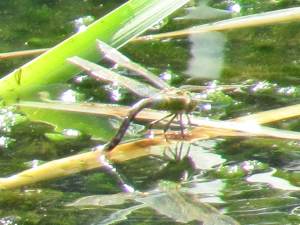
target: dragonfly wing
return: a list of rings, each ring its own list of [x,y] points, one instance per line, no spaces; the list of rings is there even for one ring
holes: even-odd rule
[[[170,87],[168,84],[159,78],[151,72],[140,65],[134,62],[120,52],[116,49],[103,42],[99,40],[97,40],[97,46],[100,51],[104,56],[106,58],[110,60],[118,65],[133,71],[135,72],[146,79],[150,82],[155,86],[161,89],[165,89]]]
[[[159,92],[159,90],[155,88],[145,84],[129,78],[122,76],[115,72],[96,64],[89,61],[76,56],[73,57],[68,59],[68,61],[75,65],[76,65],[86,72],[91,76],[98,80],[104,81],[105,82],[119,85],[129,90],[137,95],[141,97],[149,97]]]

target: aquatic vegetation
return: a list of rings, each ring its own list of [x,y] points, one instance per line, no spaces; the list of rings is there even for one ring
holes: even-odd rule
[[[209,224],[216,218],[226,224],[236,224],[235,220],[242,224],[299,224],[299,132],[299,122],[298,47],[298,23],[288,23],[264,27],[225,31],[226,38],[215,37],[225,49],[205,52],[213,58],[226,57],[214,63],[224,69],[217,72],[216,82],[203,79],[213,70],[196,70],[195,74],[206,75],[201,78],[187,76],[191,72],[187,67],[196,65],[188,61],[197,62],[196,50],[188,50],[197,47],[200,39],[192,38],[168,39],[161,41],[133,42],[120,50],[153,72],[168,80],[168,85],[196,84],[202,87],[208,85],[208,90],[201,90],[201,94],[214,101],[201,106],[191,118],[194,126],[181,149],[176,142],[182,138],[172,131],[168,133],[168,143],[160,130],[155,130],[144,139],[139,139],[145,132],[144,125],[165,115],[163,111],[146,110],[137,117],[138,126],[130,127],[132,134],[124,138],[131,141],[118,146],[107,157],[115,163],[117,168],[129,184],[142,192],[138,193],[121,193],[115,177],[102,167],[104,163],[100,150],[89,151],[94,147],[109,140],[118,125],[118,119],[107,119],[107,117],[124,117],[130,109],[127,105],[133,104],[137,99],[118,89],[98,84],[84,74],[79,75],[62,88],[54,88],[57,92],[41,93],[33,99],[22,96],[32,101],[19,101],[17,110],[5,106],[0,110],[1,174],[0,185],[2,189],[0,203],[0,223],[41,224],[106,224],[126,221],[133,224],[151,223],[158,220],[162,224],[205,222]],[[174,20],[168,18],[151,33],[179,30],[193,24],[212,22],[224,17],[250,14],[298,5],[294,2],[282,1],[233,1],[218,1],[206,8],[209,19],[197,18],[196,13],[199,9],[192,4],[186,11],[193,14],[185,16],[185,11],[180,11]],[[41,17],[45,23],[53,6],[64,4],[57,1],[43,1],[44,6],[31,18]],[[46,47],[42,37],[28,39],[31,46]],[[118,68],[111,68],[125,76],[136,76]],[[16,72],[14,82],[22,84],[21,73]],[[78,20],[77,29],[85,29],[84,20]],[[241,85],[232,89],[226,89],[226,85]],[[75,19],[70,19],[68,23],[73,27]],[[216,120],[202,119],[198,116],[210,117]],[[82,15],[82,19],[93,20],[93,18]],[[32,120],[46,121],[54,126],[36,121]],[[35,102],[41,97],[46,102]],[[97,4],[88,0],[84,4]],[[118,103],[117,107],[106,103]],[[98,4],[94,12],[101,8]],[[233,5],[236,11],[230,11]],[[170,180],[174,183],[163,183]],[[218,7],[215,11],[211,6]]]

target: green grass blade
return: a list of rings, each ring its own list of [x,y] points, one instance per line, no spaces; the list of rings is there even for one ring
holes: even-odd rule
[[[73,56],[79,56],[92,61],[99,61],[99,54],[96,49],[96,39],[99,39],[107,43],[116,48],[118,48],[125,44],[131,39],[135,37],[188,2],[188,0],[130,0],[112,12],[93,23],[83,32],[77,33],[59,44],[40,56],[12,72],[0,80],[0,97],[6,101],[11,102],[29,95],[35,91],[40,90],[44,85],[63,82],[69,79],[80,70],[74,66],[66,62],[66,59]]]

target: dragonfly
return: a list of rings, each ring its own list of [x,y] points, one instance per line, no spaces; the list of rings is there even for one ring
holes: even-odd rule
[[[134,72],[142,77],[154,86],[148,85],[119,74],[109,69],[79,57],[75,56],[68,59],[68,61],[82,69],[88,74],[95,79],[110,83],[115,83],[129,90],[141,98],[141,99],[131,107],[127,115],[123,120],[116,134],[103,148],[104,151],[111,151],[121,142],[130,124],[135,118],[137,114],[145,108],[149,107],[164,110],[168,110],[170,113],[162,118],[151,123],[151,125],[155,124],[169,118],[164,131],[165,134],[176,117],[179,120],[181,135],[184,136],[184,128],[183,115],[186,115],[190,125],[189,114],[202,102],[208,102],[204,98],[189,91],[185,88],[180,88],[172,87],[167,83],[151,72],[139,64],[134,62],[116,49],[110,46],[103,41],[97,40],[97,48],[103,57],[120,67],[122,67]]]

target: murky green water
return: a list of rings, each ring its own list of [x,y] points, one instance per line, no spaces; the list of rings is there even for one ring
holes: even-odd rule
[[[15,190],[0,191],[0,224],[112,224],[171,224],[178,223],[199,224],[199,219],[207,224],[234,224],[233,218],[241,224],[300,224],[300,202],[299,145],[297,141],[245,137],[243,138],[220,138],[196,143],[172,146],[170,150],[174,152],[181,146],[183,151],[181,161],[172,160],[172,155],[168,152],[169,157],[157,157],[153,156],[129,161],[117,167],[127,183],[140,191],[149,191],[147,196],[126,194],[122,193],[114,176],[104,170],[95,170],[33,185]],[[159,42],[131,43],[121,50],[136,61],[159,73],[167,72],[173,78],[168,81],[175,85],[184,84],[207,84],[211,80],[217,80],[222,83],[251,84],[251,86],[227,93],[216,93],[220,102],[201,114],[217,119],[228,119],[264,110],[297,104],[300,94],[299,37],[300,23],[288,23],[270,26],[201,35]],[[0,2],[0,52],[24,49],[42,48],[54,45],[76,31],[75,20],[81,17],[87,18],[91,16],[97,18],[119,5],[120,1],[98,1],[94,0],[80,1],[46,1],[13,0]],[[16,109],[4,107],[0,110],[0,176],[5,177],[41,163],[82,152],[102,142],[91,138],[88,132],[72,137],[54,135],[54,128],[48,124],[33,122]],[[81,99],[95,102],[112,101],[121,104],[128,104],[137,100],[123,93],[120,100],[112,99],[107,91],[99,90],[99,86],[88,79],[83,82],[70,81],[70,87]],[[300,6],[299,1],[210,1],[211,5],[220,9],[227,9],[229,5],[240,4],[242,15],[296,6]],[[211,10],[209,19],[196,18],[192,20],[181,19],[171,20],[161,31],[173,30],[228,17],[225,12]],[[300,121],[296,118],[271,124],[275,127],[288,130],[300,131]],[[3,75],[29,59],[0,61],[0,70]],[[169,187],[167,183],[157,187],[161,180],[178,182],[184,178],[187,180],[179,187]],[[99,118],[93,118],[84,123],[88,127]],[[101,140],[108,140],[112,132],[101,136]],[[84,122],[80,114],[75,122]],[[133,127],[133,133],[141,128]],[[176,17],[181,17],[185,14],[181,12]],[[91,199],[81,199],[92,195]]]

